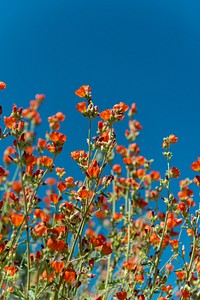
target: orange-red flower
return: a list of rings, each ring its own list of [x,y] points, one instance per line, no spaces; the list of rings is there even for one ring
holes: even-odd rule
[[[126,112],[129,108],[129,106],[122,102],[120,102],[120,103],[113,106],[113,108],[114,110]]]
[[[76,109],[81,113],[85,113],[87,109],[87,106],[85,102],[80,102],[76,105]]]
[[[48,271],[44,270],[42,274],[42,277],[43,279],[49,281],[47,282],[52,282],[54,280],[55,274],[56,273],[50,273],[50,274],[46,272]]]
[[[77,90],[75,92],[76,95],[82,98],[86,98],[86,97],[90,96],[91,92],[91,89],[89,85],[84,85],[82,86]]]
[[[102,245],[106,242],[106,238],[103,236],[105,235],[99,234],[98,233],[97,237],[93,236],[91,237],[90,241],[94,246],[95,247],[101,246]]]
[[[179,280],[183,280],[186,276],[186,271],[177,271],[175,272],[177,277]]]
[[[78,192],[78,196],[82,199],[87,199],[89,197],[90,193],[90,191],[86,189],[82,189]]]
[[[113,114],[111,109],[108,109],[103,111],[98,115],[105,121],[106,121],[110,120],[113,115]]]
[[[52,132],[54,133],[50,133],[49,136],[50,140],[54,142],[56,145],[57,146],[61,146],[65,143],[66,139],[66,136],[63,134],[59,132]]]
[[[49,238],[47,242],[47,247],[52,250],[57,251],[62,251],[66,246],[64,241],[62,240],[58,240],[51,238]]]
[[[55,271],[57,273],[63,272],[62,271],[64,267],[64,262],[57,261],[53,261],[51,265],[52,265],[52,267]]]
[[[176,217],[175,219],[174,213],[169,213],[168,216],[167,223],[167,227],[168,229],[172,229],[173,227],[177,226],[182,223],[182,218],[177,219]]]
[[[11,117],[4,117],[4,122],[7,128],[12,129],[13,125],[16,124],[16,118],[13,116],[9,116]]]
[[[20,226],[22,224],[24,220],[24,216],[21,214],[12,214],[11,217],[11,222],[12,222],[14,226]]]
[[[174,249],[178,248],[179,241],[175,239],[176,240],[170,240],[169,243]]]
[[[75,270],[71,269],[67,269],[64,273],[63,277],[65,281],[65,282],[69,283],[73,283],[74,282],[76,278],[76,274]]]
[[[173,134],[170,134],[172,135],[168,135],[170,136],[168,137],[171,144],[175,144],[178,140],[178,137]]]
[[[11,276],[14,276],[15,274],[18,270],[15,266],[6,266],[4,269],[5,273]]]
[[[154,245],[156,245],[160,243],[160,239],[157,234],[153,233],[150,237],[150,242]]]
[[[51,193],[49,197],[51,201],[55,204],[57,204],[59,202],[60,198],[57,194],[53,193],[52,194]]]
[[[119,164],[115,164],[115,166],[114,164],[112,168],[115,173],[120,174],[122,171],[122,169],[120,165]]]
[[[98,164],[97,160],[94,160],[90,166],[88,168],[87,172],[89,176],[89,177],[94,178],[98,177],[100,170],[99,164]]]
[[[144,275],[142,274],[136,274],[135,277],[136,282],[140,284],[142,284],[144,281]]]
[[[45,232],[46,234],[47,228],[45,225],[42,224],[39,224],[35,225],[34,229],[34,233],[38,236],[42,236]]]
[[[198,159],[194,162],[192,163],[191,168],[192,170],[197,171],[199,172],[200,170],[200,157],[198,157]]]
[[[38,159],[38,160],[40,164],[41,165],[45,167],[49,167],[52,166],[53,162],[53,159],[49,157],[45,156],[43,156]]]
[[[2,90],[6,88],[6,84],[4,82],[0,81],[0,90]]]
[[[126,300],[127,298],[127,293],[124,291],[119,291],[121,292],[117,292],[116,295],[117,299],[120,300]]]
[[[108,255],[112,253],[112,249],[110,245],[108,244],[110,243],[104,243],[102,247],[101,252],[103,255]]]
[[[180,175],[180,170],[178,168],[174,167],[173,166],[170,170],[170,176],[173,178],[178,178]]]

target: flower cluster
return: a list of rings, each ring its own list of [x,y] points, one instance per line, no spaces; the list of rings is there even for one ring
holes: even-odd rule
[[[9,116],[4,116],[0,133],[1,139],[12,139],[12,144],[8,146],[3,153],[0,169],[1,198],[0,203],[0,287],[1,299],[57,299],[104,300],[108,299],[123,300],[135,300],[200,299],[200,255],[199,224],[200,212],[194,200],[195,189],[200,187],[200,157],[191,164],[191,169],[196,173],[194,179],[182,178],[179,168],[171,164],[172,154],[171,150],[179,140],[173,133],[163,139],[162,147],[167,168],[163,177],[159,171],[152,168],[153,160],[145,157],[141,152],[137,139],[143,127],[135,118],[137,108],[135,102],[129,107],[123,101],[101,112],[93,102],[90,85],[84,85],[75,92],[76,96],[86,99],[76,105],[77,111],[89,121],[87,149],[75,150],[71,152],[72,163],[78,165],[80,172],[79,178],[74,178],[66,170],[65,165],[57,165],[56,156],[63,154],[67,136],[59,130],[66,116],[61,111],[48,118],[49,130],[43,137],[36,137],[36,129],[42,122],[39,110],[46,97],[42,94],[37,94],[26,110],[14,104]],[[115,129],[115,123],[124,120],[126,113],[129,119],[129,128],[125,130],[126,145],[120,144]],[[97,123],[96,136],[91,136],[92,129]],[[0,81],[0,90],[5,90],[6,84]],[[177,181],[177,192],[171,190]],[[1,106],[0,113],[4,114]]]

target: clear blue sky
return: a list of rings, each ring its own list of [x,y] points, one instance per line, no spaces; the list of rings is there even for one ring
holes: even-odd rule
[[[164,170],[166,162],[162,156],[161,142],[163,138],[172,132],[179,137],[179,142],[174,148],[174,164],[181,169],[183,178],[192,174],[190,166],[200,153],[199,117],[200,105],[200,86],[199,82],[200,66],[200,2],[196,0],[189,1],[181,0],[166,1],[156,0],[75,0],[71,1],[65,0],[52,1],[42,0],[29,1],[25,0],[17,1],[1,1],[0,22],[0,80],[7,82],[7,90],[0,92],[0,100],[7,112],[14,101],[25,108],[30,99],[37,93],[45,93],[47,97],[41,111],[44,119],[58,111],[63,111],[67,117],[63,130],[69,138],[65,148],[68,155],[71,150],[83,148],[84,138],[87,130],[85,120],[78,113],[74,107],[79,99],[73,93],[82,83],[91,85],[95,101],[101,110],[121,101],[130,104],[136,101],[138,108],[137,119],[141,122],[144,128],[141,134],[140,143],[143,154],[149,158],[155,158],[154,168]],[[125,128],[120,128],[120,138]]]

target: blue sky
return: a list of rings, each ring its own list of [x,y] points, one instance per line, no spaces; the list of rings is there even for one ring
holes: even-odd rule
[[[138,108],[137,119],[141,122],[144,128],[141,135],[140,144],[144,155],[155,159],[154,168],[165,168],[165,162],[162,156],[161,142],[164,137],[171,133],[176,134],[179,138],[179,142],[174,148],[174,164],[182,170],[183,177],[189,176],[191,163],[200,153],[200,137],[198,133],[199,123],[199,108],[200,88],[199,81],[200,59],[200,24],[199,13],[200,5],[199,1],[166,1],[154,0],[148,1],[124,0],[68,1],[64,0],[54,1],[40,0],[28,1],[6,1],[1,5],[0,32],[0,55],[1,59],[0,80],[7,82],[7,89],[0,94],[0,100],[2,104],[6,103],[5,113],[14,101],[23,107],[27,106],[28,101],[33,98],[36,93],[45,93],[47,97],[41,112],[44,119],[61,109],[67,116],[64,130],[68,137],[67,153],[74,149],[83,147],[84,135],[87,131],[86,120],[80,117],[75,108],[78,99],[73,93],[81,84],[88,84],[92,87],[94,99],[100,110],[107,108],[120,101],[130,104],[136,101]],[[119,138],[123,134],[125,123],[119,130]]]
[[[195,175],[190,169],[191,164],[200,154],[200,138],[199,131],[200,91],[199,77],[200,71],[200,20],[199,16],[200,6],[199,0],[186,1],[182,0],[120,0],[75,0],[71,1],[65,0],[52,1],[42,0],[29,1],[25,0],[17,1],[1,1],[0,22],[0,81],[7,82],[7,89],[0,92],[0,103],[4,108],[4,112],[8,114],[13,103],[26,107],[36,93],[46,93],[46,99],[41,109],[41,114],[44,120],[49,116],[61,111],[66,114],[66,120],[62,130],[68,138],[61,162],[65,162],[68,175],[75,175],[74,169],[75,165],[69,156],[72,150],[86,148],[87,121],[75,109],[76,104],[79,100],[73,92],[83,84],[89,84],[92,88],[94,101],[100,110],[108,108],[121,101],[129,105],[133,102],[137,102],[138,112],[137,118],[144,127],[139,142],[142,153],[148,158],[154,158],[153,168],[159,170],[164,174],[166,165],[161,146],[163,138],[172,133],[179,137],[179,143],[173,146],[173,164],[181,170],[181,179]],[[123,131],[127,127],[124,121],[121,125],[117,126],[119,143],[124,142]]]

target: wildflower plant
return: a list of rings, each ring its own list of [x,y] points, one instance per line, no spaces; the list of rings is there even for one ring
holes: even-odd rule
[[[196,206],[192,184],[200,187],[200,157],[190,166],[197,175],[192,181],[188,178],[180,180],[180,170],[171,164],[172,150],[178,139],[175,135],[171,134],[164,139],[162,144],[163,154],[166,160],[166,171],[163,179],[160,172],[152,169],[152,159],[147,159],[141,154],[137,139],[143,126],[135,119],[137,108],[135,102],[129,108],[125,103],[121,102],[101,112],[93,102],[90,86],[84,85],[74,93],[85,101],[77,103],[76,108],[89,124],[86,150],[82,147],[71,152],[71,160],[80,167],[80,176],[73,178],[63,165],[57,165],[56,157],[63,154],[67,138],[59,129],[66,116],[61,111],[48,118],[49,130],[42,139],[36,135],[37,128],[42,122],[39,111],[40,106],[45,100],[45,95],[37,94],[26,110],[14,104],[10,115],[3,117],[0,134],[1,140],[12,138],[12,144],[5,149],[0,174],[1,191],[0,210],[0,287],[1,299],[92,299],[96,300],[117,299],[149,299],[200,299],[200,259],[199,224],[200,210]],[[129,128],[125,131],[126,145],[119,145],[114,123],[123,121],[125,114],[129,119]],[[179,191],[175,194],[172,190],[172,181],[179,179]],[[0,81],[0,90],[5,89],[6,84]],[[97,123],[96,136],[91,135]],[[2,106],[0,112],[3,116]]]

